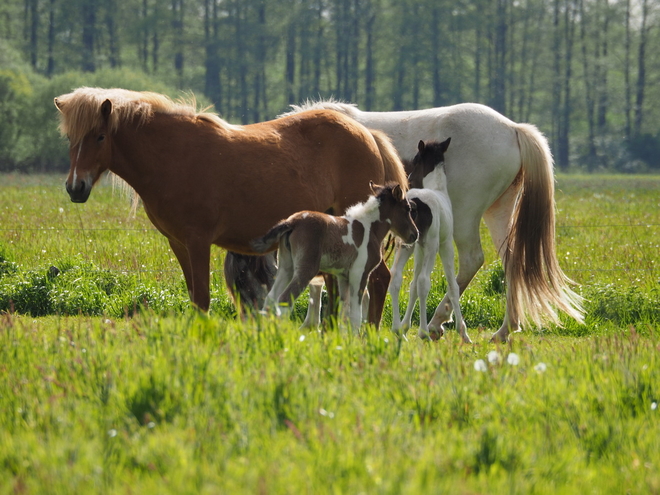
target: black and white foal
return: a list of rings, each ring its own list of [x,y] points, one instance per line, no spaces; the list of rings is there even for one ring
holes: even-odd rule
[[[414,216],[419,232],[418,242],[413,246],[399,245],[395,258],[389,289],[392,300],[392,328],[394,332],[399,333],[410,326],[412,314],[418,297],[420,302],[420,325],[418,335],[422,338],[440,338],[445,331],[442,327],[431,335],[427,324],[426,305],[431,285],[431,274],[435,265],[436,253],[440,254],[448,287],[448,297],[455,312],[456,327],[465,343],[471,342],[466,330],[466,326],[462,318],[459,302],[459,290],[454,271],[453,220],[451,201],[448,195],[444,167],[444,154],[449,145],[451,137],[441,143],[431,142],[425,145],[421,140],[418,145],[418,152],[412,163],[412,168],[409,178],[411,189],[407,192],[408,200],[416,205]],[[399,294],[401,289],[404,267],[414,250],[414,278],[410,285],[408,307],[401,323],[399,314]]]
[[[372,185],[373,196],[366,201],[349,208],[344,216],[337,217],[319,212],[305,211],[296,213],[275,225],[264,237],[253,240],[251,246],[258,252],[266,252],[279,242],[278,269],[274,284],[266,299],[264,310],[275,309],[276,314],[290,311],[293,302],[320,271],[334,275],[338,278],[343,318],[348,317],[353,331],[358,332],[362,317],[362,298],[369,275],[382,260],[381,243],[390,230],[406,243],[415,243],[419,234],[411,216],[411,207],[400,185],[391,182],[383,186]]]

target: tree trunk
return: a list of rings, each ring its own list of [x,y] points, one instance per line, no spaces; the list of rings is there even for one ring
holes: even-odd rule
[[[587,121],[588,123],[588,153],[587,162],[589,171],[592,171],[595,165],[597,154],[595,142],[595,124],[594,111],[595,107],[594,94],[594,84],[598,81],[592,81],[593,76],[589,64],[587,45],[587,17],[584,6],[584,0],[580,0],[579,4],[580,12],[580,35],[583,71],[584,75]]]
[[[630,31],[631,4],[630,0],[626,0],[625,23],[625,48],[624,71],[624,91],[625,105],[624,109],[625,115],[625,133],[626,139],[629,143],[631,137],[632,127],[631,115],[632,109],[632,96],[631,98],[632,91],[630,77],[631,65],[630,67],[631,49],[631,29]]]
[[[366,41],[366,59],[365,82],[365,108],[368,112],[372,110],[375,102],[375,89],[374,85],[375,77],[375,73],[373,51],[373,34],[376,17],[377,7],[374,7],[372,0],[369,0],[366,8],[366,21],[365,25]]]
[[[205,94],[212,102],[218,112],[222,112],[222,90],[220,82],[220,63],[218,53],[218,8],[216,0],[204,0],[204,28],[205,50]]]
[[[96,19],[96,8],[97,10],[96,0],[84,0],[82,8],[83,21],[82,34],[82,70],[85,72],[95,72],[96,68],[95,59],[95,41]]]
[[[120,57],[119,42],[117,30],[116,16],[117,14],[117,0],[106,0],[106,24],[108,32],[109,44],[109,61],[111,68],[118,68],[121,64]]]
[[[55,44],[55,8],[56,0],[50,0],[49,5],[49,18],[48,37],[47,48],[48,54],[46,74],[49,79],[54,74],[55,66],[54,50]]]
[[[649,9],[648,0],[642,0],[642,15],[640,33],[640,38],[638,54],[638,72],[636,92],[635,117],[634,126],[634,135],[637,136],[641,134],[643,119],[643,106],[645,94],[646,74],[646,45],[648,37],[648,19]]]
[[[174,44],[174,67],[177,77],[177,85],[180,89],[183,84],[184,62],[184,55],[183,51],[184,43],[184,0],[172,0],[172,24]]]

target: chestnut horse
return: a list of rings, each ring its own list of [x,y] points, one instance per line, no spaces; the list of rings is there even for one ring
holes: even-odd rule
[[[459,259],[458,285],[462,293],[484,262],[479,230],[482,216],[503,262],[507,281],[506,312],[502,326],[493,336],[493,340],[507,340],[509,333],[520,329],[520,325],[528,322],[540,326],[546,319],[559,324],[558,308],[579,321],[584,319],[580,296],[570,289],[571,282],[560,268],[555,251],[555,213],[553,159],[546,139],[534,125],[513,122],[487,106],[471,103],[413,111],[363,112],[354,105],[333,101],[321,101],[293,107],[291,115],[314,108],[333,109],[342,112],[371,129],[378,129],[387,132],[402,159],[409,160],[416,154],[418,141],[442,141],[451,136],[451,147],[445,155],[445,168],[448,192],[451,199],[454,223],[453,231]],[[445,321],[449,321],[452,307],[449,298],[445,295],[429,325],[430,330],[439,330]]]
[[[149,219],[167,239],[182,268],[192,302],[201,310],[208,310],[210,301],[209,284],[210,250],[211,244],[252,256],[251,240],[264,234],[279,220],[301,210],[343,212],[352,205],[367,199],[370,194],[370,182],[396,181],[406,188],[407,182],[403,166],[389,142],[341,113],[325,110],[316,110],[267,122],[244,126],[231,125],[213,114],[197,112],[193,106],[174,102],[160,94],[119,89],[81,88],[54,99],[61,116],[60,131],[69,137],[71,166],[65,187],[72,201],[80,203],[87,201],[93,186],[104,171],[109,170],[125,181],[141,199]],[[382,280],[376,291],[381,307],[374,310],[371,322],[380,316],[389,278],[388,268],[383,263],[380,268]]]

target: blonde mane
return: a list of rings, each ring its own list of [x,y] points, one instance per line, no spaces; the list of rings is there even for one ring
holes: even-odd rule
[[[108,125],[109,132],[114,133],[119,127],[123,123],[135,120],[138,125],[142,125],[150,120],[154,113],[160,113],[184,115],[201,119],[226,128],[234,127],[224,121],[214,114],[203,111],[197,111],[194,96],[190,96],[190,101],[173,101],[167,96],[152,92],[139,92],[116,88],[109,89],[85,87],[81,87],[72,92],[55,98],[55,103],[60,112],[60,132],[68,137],[72,146],[76,145],[90,132],[101,128],[104,123],[100,108],[105,100],[110,100],[112,104],[112,111],[109,116]]]

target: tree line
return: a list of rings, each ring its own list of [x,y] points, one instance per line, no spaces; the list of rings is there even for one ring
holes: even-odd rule
[[[43,128],[55,121],[54,108],[35,108],[79,85],[119,86],[162,91],[174,96],[188,90],[213,106],[227,120],[245,124],[273,118],[294,102],[331,97],[352,102],[367,110],[404,110],[474,101],[487,104],[514,120],[535,123],[548,135],[559,168],[646,170],[660,167],[660,63],[658,23],[660,8],[651,0],[125,0],[8,0],[0,6],[0,169],[58,167],[65,160],[54,141],[38,152],[55,152],[51,157],[29,155],[29,138],[41,143],[57,138]],[[29,122],[36,117],[48,138],[36,136],[38,129]]]

